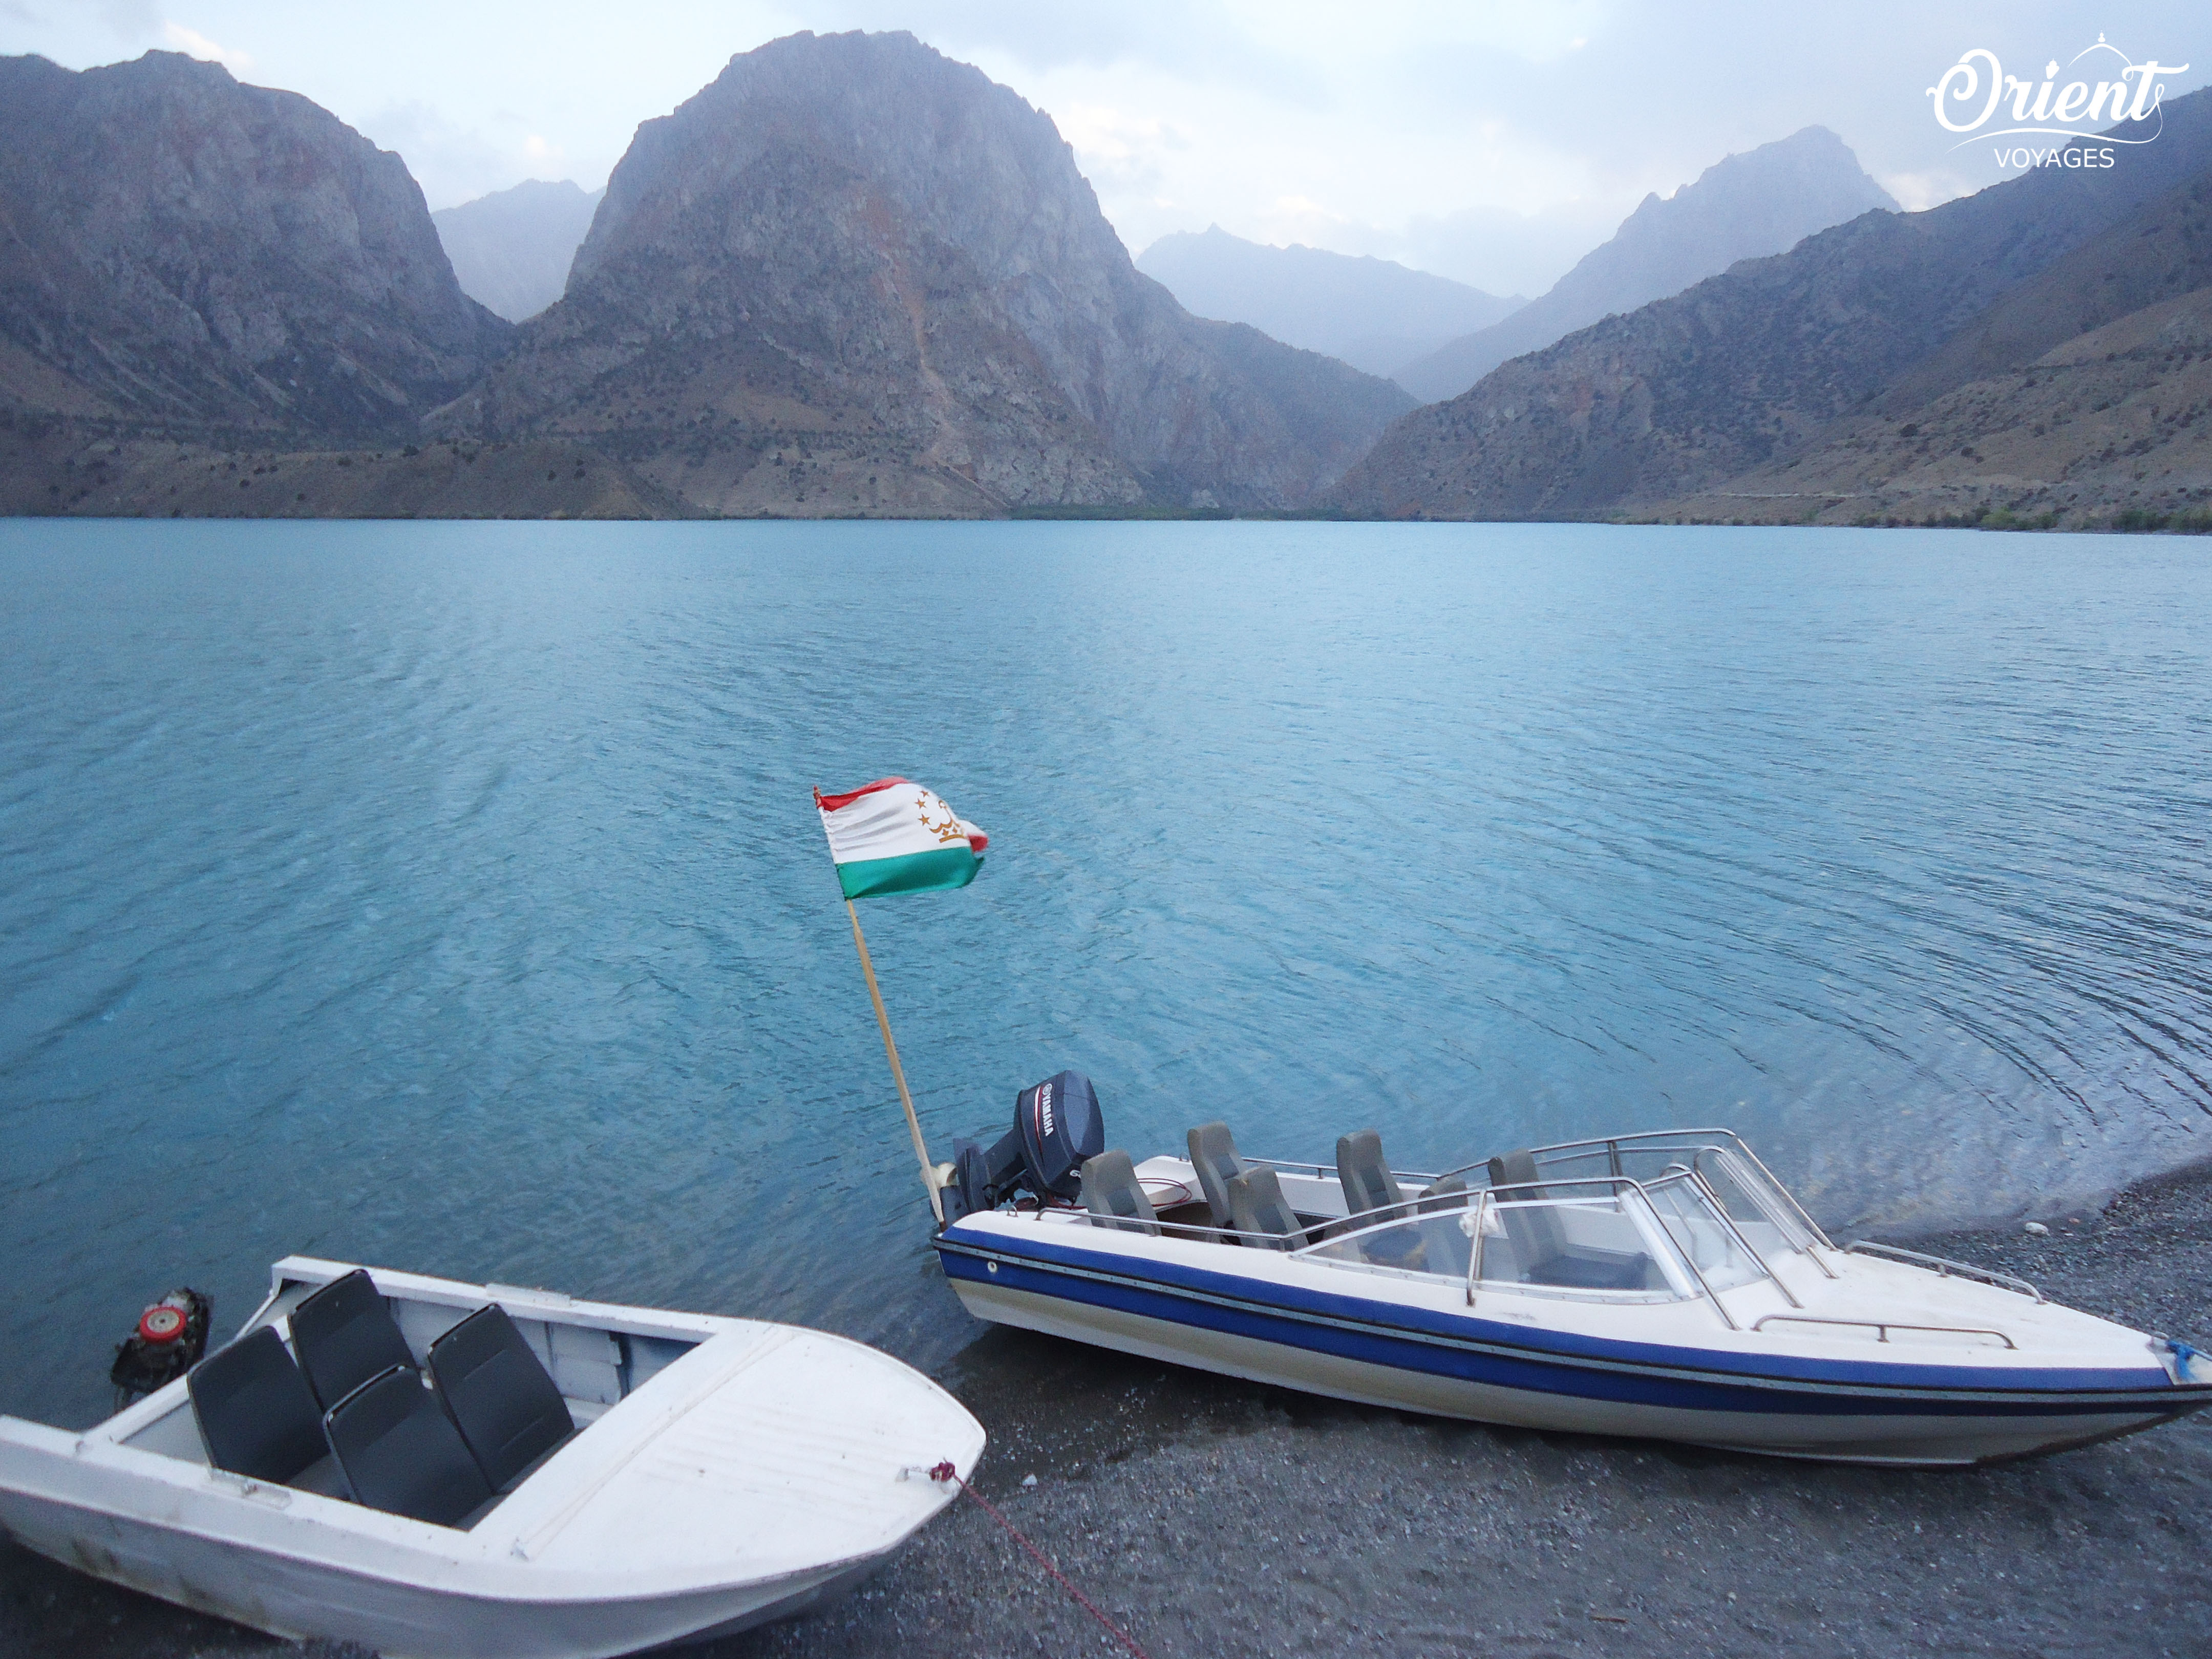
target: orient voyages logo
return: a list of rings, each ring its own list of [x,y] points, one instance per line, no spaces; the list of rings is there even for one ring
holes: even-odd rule
[[[2075,55],[2063,72],[2055,58],[2046,64],[2040,83],[2005,74],[1996,53],[1983,47],[1967,51],[1928,92],[1937,123],[1949,132],[1973,135],[1952,146],[1955,149],[1981,139],[2044,137],[2062,142],[2047,146],[1996,145],[1992,152],[1998,167],[2111,167],[2116,154],[2109,146],[2153,143],[2163,126],[2142,137],[2122,138],[2095,131],[2097,123],[2140,122],[2161,111],[2163,78],[2184,73],[2190,65],[2164,65],[2154,59],[2134,63],[2100,33],[2097,42]],[[2081,78],[2060,83],[2060,76],[2094,56]],[[2005,117],[2018,125],[1984,131],[1992,120]],[[1958,119],[1978,100],[1980,109],[1969,118]]]

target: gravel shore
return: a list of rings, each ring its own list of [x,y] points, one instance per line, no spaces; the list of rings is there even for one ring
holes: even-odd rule
[[[1433,1421],[1242,1384],[1011,1332],[994,1331],[968,1348],[944,1377],[991,1432],[979,1488],[1153,1656],[1510,1655],[2206,1655],[2212,1644],[2212,1413],[2123,1441],[1974,1472],[1918,1474],[1855,1469]],[[717,1659],[1109,1653],[1115,1644],[975,1504],[962,1503],[933,1524],[878,1579],[820,1614],[691,1651]],[[2212,1168],[2148,1183],[2038,1238],[2017,1231],[1943,1235],[1916,1245],[2034,1279],[2054,1300],[2193,1340],[2212,1336]],[[0,1653],[32,1659],[222,1658],[298,1650],[88,1579],[0,1545]]]

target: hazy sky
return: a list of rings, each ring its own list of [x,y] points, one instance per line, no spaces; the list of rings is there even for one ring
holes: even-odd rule
[[[2027,80],[2090,46],[2103,30],[2131,58],[2193,66],[2169,83],[2176,93],[2212,82],[2212,5],[2136,0],[2122,8],[2021,0],[1982,4],[1424,3],[1422,0],[1121,0],[1092,6],[1042,0],[0,0],[0,52],[39,52],[76,69],[164,47],[222,59],[244,80],[301,91],[407,160],[434,209],[535,176],[601,184],[640,121],[665,112],[713,77],[732,54],[798,29],[903,28],[1011,86],[1054,118],[1133,252],[1168,231],[1218,224],[1255,240],[1384,254],[1499,292],[1538,293],[1653,190],[1667,193],[1721,157],[1819,122],[1835,129],[1906,207],[1925,206],[2003,177],[1984,142],[1959,143],[1935,124],[1925,90],[1967,49],[1985,46]]]

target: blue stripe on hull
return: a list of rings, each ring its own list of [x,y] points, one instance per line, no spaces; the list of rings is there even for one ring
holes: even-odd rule
[[[1480,1320],[1450,1321],[1424,1310],[1390,1307],[1397,1328],[1376,1322],[1374,1304],[1285,1286],[1049,1246],[1007,1249],[1001,1238],[957,1240],[942,1236],[936,1241],[947,1276],[1401,1370],[1505,1389],[1613,1402],[1698,1411],[1803,1415],[2003,1417],[2187,1411],[2212,1401],[2212,1388],[2179,1388],[2135,1371],[2045,1370],[2010,1373],[2014,1386],[1992,1390],[1988,1373],[1950,1367],[1795,1361],[1735,1381],[1714,1372],[1749,1370],[1750,1358],[1544,1334],[1557,1346],[1550,1355],[1529,1349],[1528,1331]],[[1131,1267],[1140,1266],[1157,1283],[1134,1278]]]

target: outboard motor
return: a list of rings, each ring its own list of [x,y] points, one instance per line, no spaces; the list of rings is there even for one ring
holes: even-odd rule
[[[1068,1069],[1018,1094],[1013,1129],[987,1151],[975,1141],[956,1141],[953,1180],[944,1194],[948,1223],[967,1214],[992,1209],[1024,1191],[1042,1200],[1052,1198],[1071,1200],[1079,1194],[1082,1164],[1105,1150],[1103,1121],[1094,1086],[1085,1074]]]
[[[211,1297],[195,1290],[179,1287],[143,1311],[130,1338],[118,1346],[110,1375],[118,1412],[137,1398],[155,1392],[189,1370],[203,1356],[207,1342],[212,1308]]]

